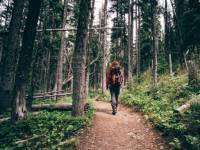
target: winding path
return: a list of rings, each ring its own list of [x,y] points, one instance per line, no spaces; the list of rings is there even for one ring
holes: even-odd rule
[[[133,111],[129,108],[120,105],[117,115],[113,116],[111,113],[111,107],[109,103],[98,101],[95,102],[96,111],[93,122],[91,127],[86,130],[80,137],[80,143],[76,150],[160,150],[169,149],[164,143],[164,141],[157,131],[155,131],[151,125],[146,121],[141,114]]]

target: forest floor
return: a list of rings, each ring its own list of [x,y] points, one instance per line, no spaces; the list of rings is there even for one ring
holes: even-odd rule
[[[120,105],[118,109],[118,113],[114,116],[112,114],[111,107],[110,103],[99,101],[95,101],[95,105],[96,111],[93,121],[92,126],[87,129],[80,137],[80,143],[76,150],[164,150],[170,148],[165,144],[165,140],[161,136],[153,127],[149,122],[145,120],[142,114],[134,111],[131,109],[124,106]]]

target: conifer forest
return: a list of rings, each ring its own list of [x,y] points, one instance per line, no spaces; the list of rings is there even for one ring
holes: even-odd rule
[[[0,150],[136,150],[200,150],[200,0],[0,0]],[[118,72],[114,71],[118,66]]]

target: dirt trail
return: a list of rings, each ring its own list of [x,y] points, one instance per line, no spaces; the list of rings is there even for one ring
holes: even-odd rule
[[[77,150],[156,150],[169,149],[164,143],[164,141],[158,133],[153,128],[150,124],[145,121],[143,117],[140,113],[134,112],[130,109],[121,105],[119,107],[118,112],[114,117],[111,113],[111,108],[110,103],[103,102],[97,101],[95,103],[96,111],[93,122],[92,126],[86,130],[84,134],[81,135],[80,140],[80,144],[77,148]]]

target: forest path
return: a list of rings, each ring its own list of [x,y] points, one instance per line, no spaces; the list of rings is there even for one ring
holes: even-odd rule
[[[111,107],[110,103],[103,102],[99,101],[95,101],[95,105],[96,111],[93,121],[92,126],[83,133],[80,138],[80,143],[76,150],[156,150],[169,149],[164,143],[164,141],[157,131],[154,130],[151,124],[147,122],[141,114],[121,105],[119,107],[118,112],[114,117],[111,113]]]

